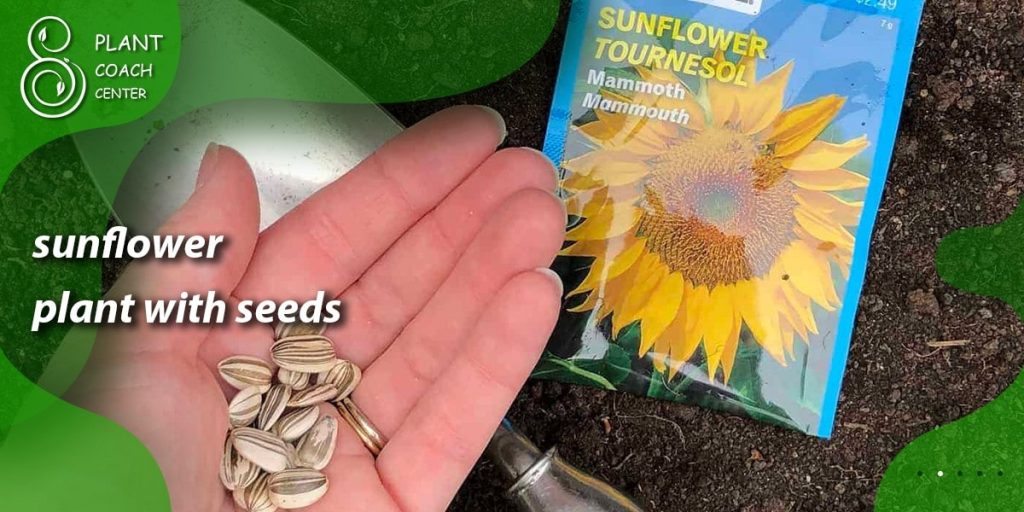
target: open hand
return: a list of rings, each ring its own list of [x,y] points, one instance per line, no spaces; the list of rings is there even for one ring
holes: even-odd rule
[[[495,150],[504,138],[504,123],[492,110],[476,107],[457,107],[434,115],[401,134],[345,176],[310,198],[264,232],[259,234],[259,203],[253,174],[243,157],[230,148],[212,145],[203,159],[195,193],[161,230],[161,234],[225,234],[228,242],[215,261],[143,261],[132,263],[110,295],[136,294],[136,298],[177,298],[180,293],[213,291],[234,301],[245,299],[309,300],[321,289],[345,301],[347,322],[328,328],[339,355],[363,368],[364,378],[352,397],[390,441],[375,460],[345,422],[341,421],[334,461],[324,471],[331,485],[326,495],[308,511],[442,511],[450,502],[537,360],[556,320],[562,290],[558,279],[546,269],[562,242],[565,213],[553,192],[557,183],[551,163],[536,151],[520,149]],[[122,424],[147,446],[162,469],[175,511],[234,511],[235,505],[217,477],[228,425],[226,405],[234,391],[218,382],[216,364],[228,355],[251,354],[268,361],[273,328],[265,325],[187,326],[139,326],[104,329],[87,369],[69,398]]]

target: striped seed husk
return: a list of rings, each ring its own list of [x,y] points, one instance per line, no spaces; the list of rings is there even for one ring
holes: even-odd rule
[[[229,436],[226,441],[219,471],[219,477],[223,486],[231,492],[236,488],[235,470],[237,457],[233,447],[232,438]]]
[[[288,370],[284,368],[279,368],[277,375],[279,382],[289,386],[292,390],[299,391],[307,388],[311,380],[311,373],[299,372]]]
[[[318,470],[324,469],[332,458],[336,443],[338,424],[334,417],[325,415],[302,437],[297,446],[297,466]]]
[[[273,430],[286,442],[291,442],[297,440],[309,430],[316,422],[319,417],[319,409],[315,406],[309,406],[289,412],[281,417],[276,423]]]
[[[332,400],[337,402],[349,396],[356,387],[361,382],[361,371],[358,366],[346,360],[338,360],[332,368],[327,371],[318,374],[317,379],[317,384],[332,384],[338,389],[338,395]]]
[[[234,473],[234,488],[243,488],[252,484],[263,472],[258,466],[247,459],[243,457],[236,457]]]
[[[257,386],[263,394],[270,388],[273,372],[270,364],[256,357],[238,355],[227,358],[218,363],[218,370],[222,379],[234,388],[241,390],[251,386]]]
[[[274,336],[276,341],[287,337],[309,335],[322,335],[326,329],[326,324],[312,324],[299,322],[289,323],[280,323],[276,323]]]
[[[337,388],[331,384],[320,384],[302,391],[294,393],[288,403],[288,407],[305,407],[329,401],[337,396]]]
[[[280,417],[286,408],[291,397],[291,389],[287,386],[283,384],[276,384],[267,392],[257,418],[256,426],[261,429],[269,431]]]
[[[235,428],[249,425],[255,420],[260,411],[262,403],[262,395],[258,387],[252,386],[238,392],[232,399],[229,404],[228,409],[229,422],[231,427]]]
[[[316,373],[328,370],[335,364],[336,356],[333,344],[328,338],[316,335],[299,336],[287,337],[275,342],[271,349],[271,355],[273,360],[279,367],[294,371],[310,373]]]
[[[298,463],[298,459],[297,450],[292,443],[285,443],[288,453],[288,465],[287,469],[293,469],[299,467]]]
[[[269,475],[263,474],[256,479],[253,484],[244,488],[236,488],[233,495],[235,503],[241,508],[250,512],[274,512],[277,508],[270,499],[268,485]]]
[[[272,473],[286,469],[289,465],[289,455],[286,443],[274,434],[258,429],[247,427],[242,427],[232,431],[233,446],[236,452],[240,455],[267,472]]]
[[[267,488],[271,502],[282,509],[292,509],[306,507],[316,503],[328,490],[328,481],[326,476],[318,471],[304,468],[286,470],[273,474],[267,479]]]

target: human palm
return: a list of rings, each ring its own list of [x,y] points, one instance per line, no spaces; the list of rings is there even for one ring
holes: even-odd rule
[[[363,369],[363,379],[352,398],[389,440],[376,460],[342,420],[334,458],[324,471],[331,484],[325,497],[307,510],[436,511],[446,508],[534,365],[557,317],[562,285],[546,268],[560,246],[565,213],[553,192],[556,181],[550,162],[534,151],[519,149],[494,150],[504,139],[504,124],[492,110],[462,106],[437,113],[398,136],[348,174],[312,197],[260,234],[258,197],[252,173],[242,156],[227,147],[212,146],[203,159],[195,193],[160,232],[164,234],[224,234],[228,241],[215,261],[142,261],[131,264],[110,295],[135,294],[136,298],[177,298],[182,291],[194,293],[212,290],[233,302],[244,299],[307,300],[321,290],[344,300],[347,321],[328,328],[326,335],[335,341],[338,355]],[[233,354],[255,355],[268,361],[273,329],[263,324],[217,326],[136,326],[105,329],[71,399],[122,424],[147,446],[164,473],[174,511],[218,511],[236,508],[217,477],[227,429],[227,401],[235,391],[216,379],[216,362]],[[324,404],[324,414],[338,414]]]

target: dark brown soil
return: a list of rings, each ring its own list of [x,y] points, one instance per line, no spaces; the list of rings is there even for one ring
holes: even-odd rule
[[[651,511],[868,511],[887,464],[904,445],[927,430],[960,417],[989,401],[1010,383],[1022,367],[1024,336],[1020,320],[1002,303],[960,292],[943,283],[935,271],[934,254],[941,237],[959,228],[1001,221],[1016,207],[1024,180],[1024,32],[1024,9],[1020,3],[997,0],[931,0],[926,7],[894,161],[878,221],[834,438],[828,441],[734,417],[686,406],[551,382],[529,382],[510,413],[512,421],[544,448],[556,444],[565,458],[632,494]],[[406,125],[449,104],[480,103],[497,107],[508,119],[510,145],[541,146],[561,48],[565,18],[564,11],[559,27],[542,52],[512,76],[489,87],[453,98],[388,107]],[[452,511],[509,511],[493,468],[481,462],[452,506]],[[970,340],[963,348],[932,349],[926,344],[932,340]]]

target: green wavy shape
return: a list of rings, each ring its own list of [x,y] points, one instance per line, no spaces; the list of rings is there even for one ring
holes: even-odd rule
[[[887,469],[877,495],[875,510],[889,512],[993,511],[1006,512],[1024,510],[1024,458],[1020,453],[1024,436],[1024,372],[1004,392],[987,405],[959,420],[922,435],[903,449]],[[1024,201],[1014,213],[1002,223],[993,226],[964,229],[951,234],[943,240],[936,254],[936,263],[940,277],[961,290],[1004,300],[1024,319]]]

